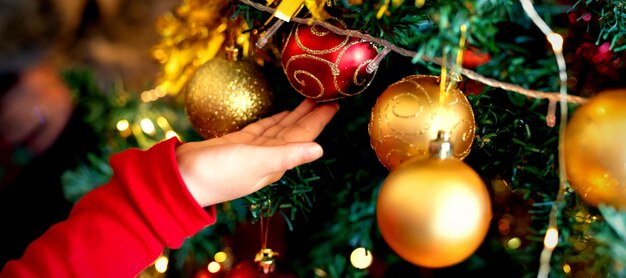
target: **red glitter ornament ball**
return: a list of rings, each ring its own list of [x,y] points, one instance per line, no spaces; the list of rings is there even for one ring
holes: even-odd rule
[[[284,44],[282,55],[282,66],[290,83],[296,91],[308,98],[321,102],[334,100],[362,93],[369,85],[375,76],[376,70],[368,73],[366,68],[378,54],[378,50],[370,43],[357,38],[336,34],[319,25],[298,24],[293,27]],[[345,30],[345,24],[339,20],[331,19],[326,21]]]

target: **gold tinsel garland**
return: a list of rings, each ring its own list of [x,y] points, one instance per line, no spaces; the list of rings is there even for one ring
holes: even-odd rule
[[[157,86],[155,90],[145,92],[151,95],[141,96],[145,100],[155,100],[166,95],[178,95],[188,81],[200,66],[214,57],[221,49],[233,31],[248,29],[245,21],[238,20],[234,21],[225,16],[229,7],[229,1],[219,0],[184,0],[181,4],[171,11],[159,17],[156,22],[156,28],[162,37],[161,41],[155,45],[152,51],[152,55],[162,66],[162,70],[157,79]],[[244,44],[247,38],[235,38],[239,43]]]

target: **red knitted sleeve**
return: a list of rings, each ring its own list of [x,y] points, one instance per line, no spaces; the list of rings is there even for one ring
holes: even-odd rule
[[[175,154],[175,147],[181,143],[174,138],[155,145],[147,151],[130,149],[115,155],[110,160],[115,175],[108,183],[95,189],[83,197],[74,207],[68,219],[53,226],[45,234],[30,245],[21,259],[7,263],[0,276],[5,277],[134,277],[155,260],[165,247],[179,248],[186,238],[195,234],[205,227],[215,222],[215,209],[211,207],[205,210],[198,205],[187,190],[178,170]]]

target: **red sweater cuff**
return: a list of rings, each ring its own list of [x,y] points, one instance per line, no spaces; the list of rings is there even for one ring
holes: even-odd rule
[[[111,164],[117,178],[124,184],[129,184],[124,187],[131,199],[156,234],[167,247],[174,248],[180,248],[185,238],[193,235],[209,225],[215,223],[216,219],[215,209],[212,205],[205,210],[197,203],[188,190],[179,172],[175,152],[176,147],[182,144],[179,140],[174,137],[155,145],[147,151],[133,149],[114,155],[111,159]],[[172,225],[174,220],[177,225]]]

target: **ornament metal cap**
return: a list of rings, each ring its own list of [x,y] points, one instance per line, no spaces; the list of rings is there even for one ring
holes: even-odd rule
[[[450,136],[449,132],[446,132],[442,130],[439,130],[436,138],[430,142],[429,148],[429,152],[432,157],[440,159],[446,159],[452,157],[452,144],[450,141]]]

